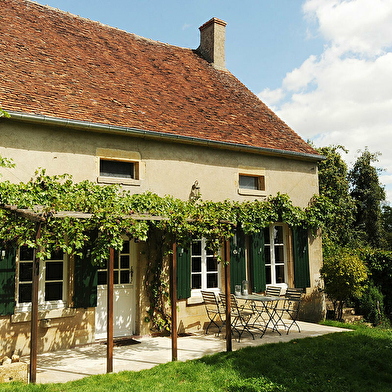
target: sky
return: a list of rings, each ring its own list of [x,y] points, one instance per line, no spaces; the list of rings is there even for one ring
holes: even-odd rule
[[[392,203],[392,0],[241,0],[116,0],[39,0],[38,2],[148,38],[178,46],[197,49],[199,42],[199,27],[213,17],[226,20],[226,67],[281,118],[304,139],[312,141],[316,147],[342,145],[350,152],[342,156],[350,167],[358,156],[366,147],[373,153],[381,153],[374,165],[380,169],[380,179],[385,188],[388,203]]]

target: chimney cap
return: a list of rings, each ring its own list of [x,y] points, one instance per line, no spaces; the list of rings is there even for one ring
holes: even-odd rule
[[[201,26],[199,28],[200,32],[201,31],[210,25],[214,23],[221,25],[225,27],[227,24],[226,22],[218,18],[214,17],[212,18]]]

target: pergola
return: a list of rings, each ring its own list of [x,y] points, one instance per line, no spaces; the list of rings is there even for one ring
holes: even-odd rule
[[[2,209],[9,211],[30,221],[35,222],[36,226],[36,244],[41,236],[41,227],[46,223],[48,218],[53,219],[75,218],[76,219],[91,219],[95,214],[72,211],[60,211],[47,214],[42,206],[35,209],[21,209],[13,205],[1,205]],[[36,383],[37,367],[38,341],[38,309],[39,275],[39,260],[36,251],[33,263],[32,292],[31,329],[30,356],[30,383]],[[113,281],[114,249],[110,247],[109,258],[107,265],[108,272],[107,289],[107,373],[113,372]],[[173,246],[173,254],[170,265],[170,284],[171,314],[172,318],[171,323],[171,337],[172,361],[178,360],[177,351],[177,273],[176,244],[174,241]],[[225,270],[225,292],[227,300],[226,305],[226,320],[231,320],[230,281],[230,270],[229,266],[230,258],[230,249],[229,240],[224,240]],[[124,218],[130,218],[137,221],[157,221],[168,220],[164,217],[145,214],[132,214],[121,216]],[[231,322],[226,322],[226,351],[232,351]]]

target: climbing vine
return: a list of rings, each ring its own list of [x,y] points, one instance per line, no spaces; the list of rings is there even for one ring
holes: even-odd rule
[[[168,299],[167,272],[162,263],[165,255],[170,251],[172,241],[184,245],[189,244],[192,238],[206,238],[210,248],[217,254],[222,241],[231,237],[235,228],[241,228],[246,235],[258,232],[273,222],[284,222],[292,226],[301,226],[315,230],[322,225],[332,207],[325,198],[315,196],[305,210],[293,205],[288,195],[279,194],[264,201],[249,201],[241,203],[228,200],[220,202],[204,201],[200,199],[184,201],[168,196],[161,197],[153,193],[133,194],[116,185],[104,186],[88,181],[75,183],[69,174],[48,176],[44,169],[39,169],[31,180],[25,183],[13,184],[7,181],[0,182],[0,205],[15,205],[22,209],[31,209],[46,219],[41,231],[41,237],[36,241],[36,224],[7,210],[0,209],[0,237],[2,242],[42,249],[38,255],[42,260],[50,257],[52,251],[60,249],[66,253],[80,255],[87,246],[91,249],[92,259],[96,265],[103,265],[109,255],[109,248],[122,251],[122,236],[126,235],[139,241],[155,240],[157,244],[154,248],[161,251],[148,254],[147,273],[145,282],[150,304],[146,321],[152,321],[157,329],[168,328],[171,320],[164,309]],[[90,214],[89,219],[81,219],[71,216],[61,219],[54,218],[54,214],[60,211],[74,211]],[[159,219],[141,220],[135,219],[135,214],[146,214]]]

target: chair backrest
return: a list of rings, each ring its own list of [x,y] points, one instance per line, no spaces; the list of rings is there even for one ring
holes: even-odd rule
[[[286,290],[285,297],[285,298],[291,301],[298,301],[298,303],[301,299],[302,293],[303,293],[303,289],[299,288],[289,288]]]
[[[230,294],[231,302],[231,308],[233,309],[237,309],[238,306],[236,296],[235,298],[234,294]],[[226,295],[221,293],[220,296],[220,297],[222,304],[223,307],[226,308]]]
[[[206,307],[210,307],[212,306],[217,307],[218,305],[218,301],[216,296],[214,292],[208,291],[201,291],[202,296],[204,303]]]
[[[266,296],[275,296],[279,297],[281,294],[281,287],[279,286],[267,286],[265,293]]]

